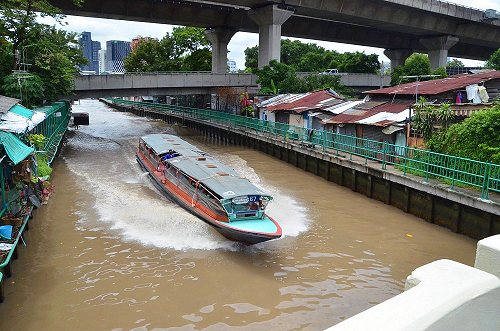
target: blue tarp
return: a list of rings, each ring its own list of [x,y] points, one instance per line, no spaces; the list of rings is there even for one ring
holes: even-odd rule
[[[32,118],[34,113],[33,111],[26,108],[19,104],[14,105],[9,111],[26,118],[30,119]]]
[[[17,164],[27,158],[30,154],[34,152],[33,148],[26,145],[18,138],[13,134],[8,132],[0,131],[0,142],[3,146],[6,153],[13,163]]]

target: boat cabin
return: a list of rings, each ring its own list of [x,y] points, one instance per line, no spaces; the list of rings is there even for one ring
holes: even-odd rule
[[[166,184],[176,186],[179,197],[189,200],[192,206],[198,208],[217,220],[228,222],[260,219],[264,217],[266,208],[272,198],[246,179],[241,177],[231,168],[225,165],[194,146],[172,135],[159,134],[145,136],[140,139],[138,152],[143,155],[156,171],[160,173]]]

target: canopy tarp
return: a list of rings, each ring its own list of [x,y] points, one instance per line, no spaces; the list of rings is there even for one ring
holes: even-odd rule
[[[46,114],[44,112],[34,111],[25,108],[19,105],[15,105],[9,112],[0,115],[0,130],[2,130],[19,134],[26,133],[34,128],[46,118]]]
[[[6,153],[13,163],[17,164],[22,161],[32,153],[35,152],[33,148],[26,145],[18,138],[13,134],[8,132],[0,131],[0,142],[3,146]]]
[[[8,111],[11,112],[26,118],[29,119],[31,119],[32,118],[34,113],[33,111],[26,108],[19,104],[16,104]]]

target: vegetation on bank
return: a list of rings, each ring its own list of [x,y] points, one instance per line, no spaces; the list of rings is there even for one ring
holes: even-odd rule
[[[37,22],[37,16],[51,17],[59,24],[63,24],[64,17],[57,8],[53,6],[46,0],[2,0],[0,4],[0,94],[22,99],[23,106],[31,107],[56,100],[62,95],[69,95],[73,88],[73,76],[79,72],[78,66],[86,63],[78,43],[77,34],[64,31],[50,25]],[[16,70],[28,70],[29,74],[14,72]],[[82,4],[83,0],[72,0],[76,5]]]
[[[52,172],[52,169],[48,163],[47,155],[44,155],[45,146],[47,139],[43,134],[29,134],[26,138],[31,144],[37,152],[35,155],[37,163],[37,176],[40,177],[50,176]]]
[[[500,102],[492,108],[479,111],[474,113],[468,118],[461,123],[453,124],[448,128],[437,132],[431,137],[427,143],[427,147],[433,151],[486,162],[490,162],[500,164]]]

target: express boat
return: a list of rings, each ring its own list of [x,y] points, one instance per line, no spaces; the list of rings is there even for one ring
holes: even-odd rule
[[[157,188],[168,197],[215,228],[220,233],[229,239],[246,243],[253,244],[281,237],[282,231],[278,223],[264,212],[272,197],[246,179],[238,175],[235,170],[225,165],[193,145],[186,142],[175,135],[163,134],[151,134],[140,138],[136,158],[141,167],[148,172],[150,177]]]

